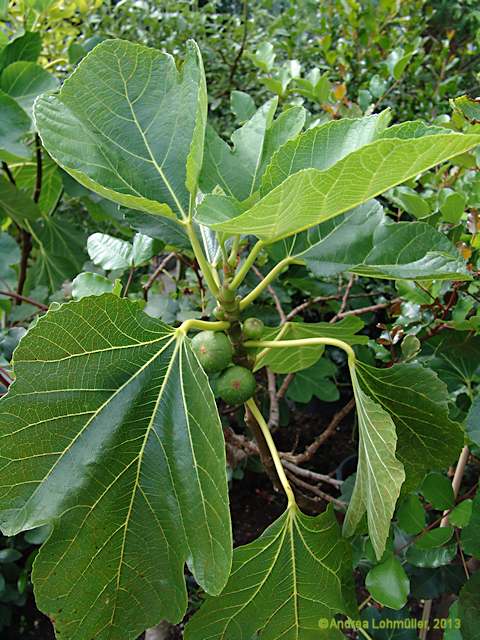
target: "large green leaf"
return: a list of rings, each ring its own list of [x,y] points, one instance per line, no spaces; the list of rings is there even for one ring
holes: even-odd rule
[[[320,125],[309,130],[283,145],[273,157],[262,180],[261,191],[263,196],[280,184],[289,176],[305,168],[327,169],[347,155],[367,144],[371,143],[385,130],[391,117],[389,109],[380,114],[354,119],[345,118]]]
[[[58,80],[50,73],[34,62],[22,60],[13,63],[3,70],[0,80],[0,88],[16,100],[22,108],[29,112],[36,97],[43,93],[57,88],[58,84]]]
[[[274,121],[273,117],[277,106],[277,99],[275,98],[266,103],[239,129],[232,134],[233,150],[210,126],[207,130],[205,154],[200,183],[203,192],[212,192],[217,185],[228,195],[241,200],[246,199],[259,188],[260,180],[271,157],[278,147],[299,133],[305,121],[305,110],[300,107],[293,107],[284,112]]]
[[[457,459],[464,441],[464,435],[460,424],[449,419],[448,396],[446,387],[434,372],[416,363],[398,364],[390,368],[380,369],[359,362],[356,367],[358,378],[363,390],[389,414],[395,424],[398,438],[397,455],[404,465],[407,476],[407,486],[414,488],[429,470],[446,468]]]
[[[370,539],[378,560],[382,557],[390,529],[390,524],[405,476],[403,465],[396,457],[397,436],[394,423],[388,413],[373,399],[363,391],[357,378],[356,366],[351,366],[352,383],[355,397],[358,421],[359,443],[358,464],[355,485],[344,521],[343,530],[346,536],[352,537],[366,512]]]
[[[56,162],[82,184],[93,191],[124,206],[170,217],[186,215],[191,199],[195,194],[203,156],[203,145],[207,103],[203,66],[197,46],[189,41],[184,66],[179,72],[172,57],[157,50],[119,40],[109,40],[101,43],[85,57],[57,94],[45,94],[36,101],[34,109],[37,126],[44,145]]]
[[[17,264],[20,260],[20,250],[18,245],[12,236],[4,232],[0,232],[0,253],[1,257],[0,264],[0,286],[3,288],[12,288],[16,281],[17,276],[12,266]]]
[[[289,509],[256,540],[235,550],[231,575],[223,592],[216,598],[209,598],[186,627],[185,640],[250,640],[257,631],[261,640],[287,640],[342,639],[344,635],[333,629],[321,630],[320,621],[332,622],[337,612],[355,616],[355,609],[348,596],[351,579],[351,561],[349,545],[342,539],[333,511],[330,507],[326,512],[314,518],[304,515],[296,509]]]
[[[418,222],[393,223],[384,213],[378,201],[372,200],[348,212],[301,233],[282,240],[270,247],[269,252],[276,261],[288,256],[296,260],[302,260],[314,275],[322,277],[334,275],[346,271],[369,277],[399,279],[467,279],[471,277],[458,251],[448,238],[429,224]]]
[[[135,303],[109,294],[74,301],[42,317],[22,341],[15,353],[16,381],[0,404],[0,428],[1,528],[7,536],[48,523],[54,524],[54,531],[36,559],[33,576],[38,606],[56,620],[57,637],[80,640],[131,640],[164,617],[176,622],[182,618],[187,602],[183,573],[185,561],[201,586],[211,593],[219,593],[226,583],[231,563],[231,538],[223,437],[213,394],[185,335],[144,314]]]
[[[9,162],[13,162],[30,158],[31,152],[23,141],[26,135],[30,130],[31,126],[31,122],[29,117],[13,98],[4,92],[0,90],[0,159]]]
[[[356,317],[348,317],[334,324],[324,322],[314,323],[288,322],[278,328],[267,328],[262,336],[262,340],[293,340],[309,338],[334,338],[350,344],[366,344],[368,340],[367,336],[356,335],[364,326],[363,320]],[[269,367],[275,373],[287,373],[296,372],[311,366],[319,360],[325,349],[325,345],[313,345],[311,346],[303,346],[300,350],[298,347],[270,348],[260,350],[257,354],[254,370],[256,371],[265,366]]]
[[[327,169],[306,168],[288,177],[245,212],[233,218],[219,222],[212,220],[209,226],[221,232],[252,234],[269,243],[316,225],[355,207],[434,166],[474,147],[480,143],[480,136],[449,133],[410,139],[391,138],[379,139],[354,151]],[[204,217],[201,222],[207,223]]]

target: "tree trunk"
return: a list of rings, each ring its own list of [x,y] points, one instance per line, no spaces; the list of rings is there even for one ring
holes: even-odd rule
[[[145,640],[168,640],[169,634],[171,627],[170,623],[164,621],[159,624],[153,628],[147,630],[145,634]]]

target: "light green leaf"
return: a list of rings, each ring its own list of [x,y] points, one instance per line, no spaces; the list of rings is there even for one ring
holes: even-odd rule
[[[469,389],[480,371],[480,337],[466,332],[445,332],[444,335],[436,336],[425,342],[422,352],[422,359],[438,374],[439,378],[445,382],[451,392],[461,389],[465,386]]]
[[[356,317],[349,317],[333,324],[324,322],[312,323],[288,322],[278,328],[267,328],[261,340],[292,340],[310,338],[326,337],[339,339],[349,344],[366,344],[369,339],[365,336],[354,335],[364,327],[363,321]],[[310,367],[320,359],[325,348],[322,344],[313,346],[305,346],[300,349],[298,347],[268,348],[258,352],[253,371],[257,371],[267,365],[274,373],[292,373]]]
[[[231,547],[224,446],[220,421],[207,378],[183,334],[144,314],[136,303],[107,294],[66,304],[42,317],[24,338],[15,353],[16,381],[0,404],[0,428],[1,528],[8,535],[53,522],[55,528],[36,560],[33,575],[38,606],[56,620],[57,635],[78,640],[133,640],[146,628],[165,618],[178,622],[186,611],[187,599],[183,573],[185,561],[200,585],[208,592],[218,594],[224,586],[230,571]]]
[[[0,178],[0,208],[15,222],[20,226],[24,226],[26,222],[33,222],[42,216],[38,207],[33,201],[30,195],[17,188],[6,179]]]
[[[440,194],[440,210],[442,214],[442,219],[452,224],[457,224],[461,219],[464,213],[466,206],[466,199],[463,194],[453,191],[450,189],[443,189]]]
[[[242,123],[250,119],[254,114],[256,110],[255,103],[252,97],[248,94],[242,91],[234,90],[230,96],[230,103],[232,112],[234,113],[238,121]]]
[[[109,40],[101,43],[85,57],[57,94],[45,94],[36,101],[34,110],[37,127],[47,150],[57,163],[83,185],[95,192],[124,206],[170,217],[186,215],[190,200],[194,196],[203,154],[203,141],[207,107],[204,74],[199,50],[193,42],[188,42],[185,62],[179,73],[172,57],[157,50],[119,40]]]
[[[380,369],[358,362],[356,367],[358,378],[363,390],[389,414],[395,424],[398,439],[397,456],[404,466],[407,476],[407,487],[413,490],[423,478],[424,474],[432,469],[441,469],[447,467],[457,459],[463,445],[464,436],[460,424],[450,420],[446,387],[433,372],[416,363],[401,364],[385,369]]]
[[[386,138],[377,140],[351,153],[329,168],[323,171],[313,168],[303,169],[287,178],[244,213],[233,219],[211,225],[215,230],[232,233],[252,234],[269,243],[316,225],[355,207],[399,184],[436,165],[474,147],[480,143],[480,136],[450,133],[411,139]]]
[[[12,97],[0,90],[0,159],[9,162],[13,162],[30,158],[31,154],[29,149],[23,141],[26,134],[30,131],[31,125],[30,119],[26,112],[22,109]]]
[[[113,281],[101,275],[90,272],[84,272],[76,276],[72,283],[72,296],[76,301],[84,297],[95,295],[98,296],[107,293],[112,293],[115,295],[120,296],[122,288],[121,281],[117,279]]]
[[[352,383],[356,402],[359,437],[359,448],[356,481],[343,526],[344,535],[350,537],[354,534],[364,514],[367,514],[369,537],[378,560],[382,557],[389,533],[390,524],[405,476],[403,465],[395,455],[397,444],[395,425],[390,416],[383,408],[363,391],[357,378],[356,369],[351,366]]]
[[[287,177],[303,169],[312,168],[324,171],[349,154],[365,145],[374,141],[386,128],[391,118],[391,112],[387,109],[380,114],[356,119],[348,119],[334,120],[310,129],[283,145],[273,157],[262,180],[261,193],[265,195],[274,188],[281,184]]]
[[[10,41],[0,52],[0,72],[11,64],[19,60],[36,61],[40,54],[42,45],[42,41],[39,32],[30,32],[26,32]]]
[[[6,67],[1,75],[0,84],[1,89],[15,99],[25,111],[30,112],[32,108],[35,98],[44,92],[56,89],[58,85],[58,80],[51,74],[36,63],[22,60],[13,63]]]
[[[371,569],[367,574],[365,584],[372,597],[381,604],[395,610],[401,609],[406,603],[410,588],[410,582],[408,577],[399,560],[392,554],[382,562]]]
[[[383,213],[383,209],[377,201],[373,200],[298,235],[292,236],[270,246],[269,252],[276,261],[288,256],[296,260],[302,260],[314,275],[322,277],[335,275],[346,271],[369,277],[381,278],[422,280],[427,279],[467,279],[471,277],[458,251],[445,235],[426,223],[414,222],[394,223]]]
[[[211,192],[218,186],[228,195],[240,200],[248,199],[259,187],[260,180],[273,153],[290,138],[296,136],[302,128],[305,121],[305,110],[300,107],[293,107],[284,112],[274,121],[273,117],[276,110],[278,100],[274,98],[265,103],[243,126],[232,134],[233,150],[210,126],[207,130],[205,156],[199,185],[205,193]]]
[[[185,633],[185,640],[251,640],[256,631],[260,640],[330,639],[340,640],[344,636],[339,631],[319,629],[319,619],[333,621],[337,612],[355,616],[355,609],[348,596],[351,580],[351,561],[349,545],[342,539],[333,511],[330,507],[326,512],[314,518],[304,515],[297,510],[289,509],[255,541],[234,551],[232,572],[226,587],[219,597],[208,599],[187,625]]]
[[[133,243],[113,237],[107,234],[96,233],[89,236],[87,243],[87,250],[93,263],[108,271],[138,266],[147,261],[153,256],[153,240],[147,236],[140,234],[134,236]]]
[[[384,196],[402,210],[419,219],[427,217],[431,214],[431,209],[429,203],[423,198],[412,188],[404,186],[394,188]]]

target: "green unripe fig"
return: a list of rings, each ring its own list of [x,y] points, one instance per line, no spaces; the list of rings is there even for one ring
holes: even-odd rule
[[[235,365],[228,368],[222,373],[217,382],[217,388],[218,394],[227,404],[234,405],[240,404],[246,401],[253,396],[256,388],[256,383],[255,378],[250,370],[241,366]]]
[[[222,371],[231,363],[233,354],[233,347],[228,337],[223,332],[202,331],[192,338],[192,348],[203,368],[208,373],[214,373]]]
[[[218,320],[221,321],[225,320],[225,311],[219,306],[218,306],[214,309],[213,313],[214,317]]]
[[[264,323],[259,319],[255,317],[250,317],[244,321],[242,326],[244,337],[248,339],[256,340],[261,338],[264,328]]]

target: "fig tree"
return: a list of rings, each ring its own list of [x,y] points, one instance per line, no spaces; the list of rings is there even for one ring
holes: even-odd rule
[[[261,338],[263,331],[264,327],[264,323],[259,319],[255,317],[250,317],[244,321],[242,326],[244,337],[248,339],[257,340]]]
[[[219,372],[226,368],[232,361],[233,350],[231,342],[224,332],[201,331],[192,340],[192,348],[202,366],[207,373],[214,373]]]
[[[238,365],[235,365],[228,368],[222,373],[217,382],[217,390],[219,395],[227,404],[234,405],[240,404],[252,397],[255,391],[256,385],[255,377],[249,369]]]

